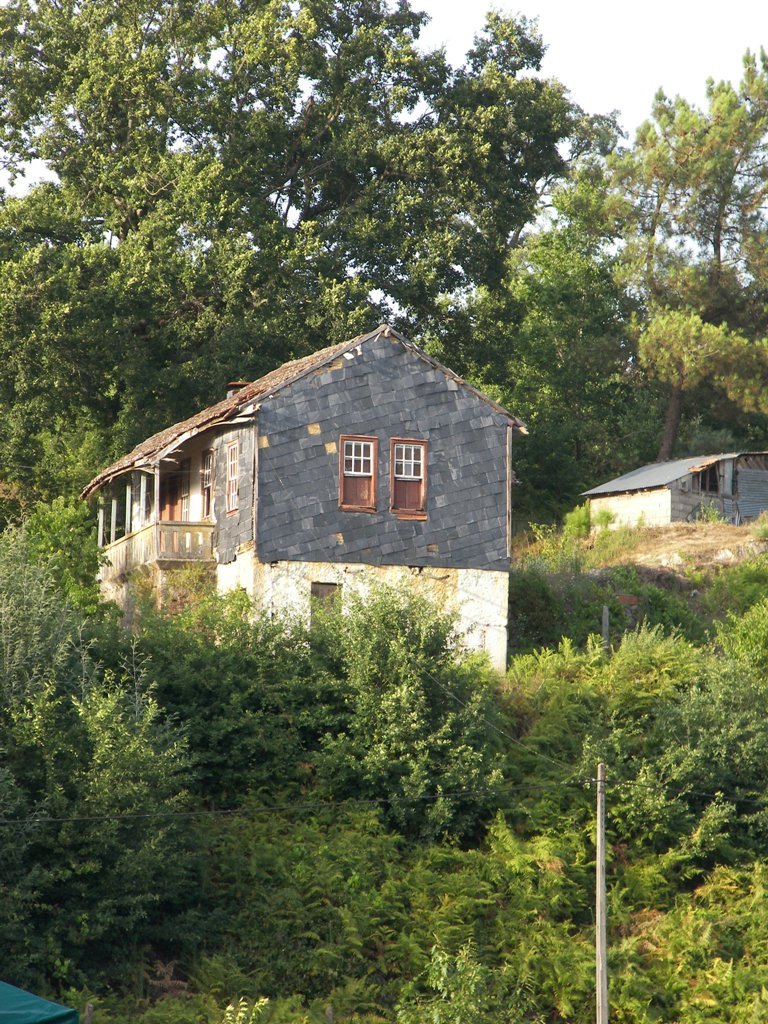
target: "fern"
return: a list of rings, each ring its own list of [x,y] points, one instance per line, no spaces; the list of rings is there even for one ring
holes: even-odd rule
[[[237,1002],[231,1003],[227,1006],[219,1024],[253,1024],[264,1019],[264,1014],[269,1002],[267,998],[252,1000],[242,997]]]

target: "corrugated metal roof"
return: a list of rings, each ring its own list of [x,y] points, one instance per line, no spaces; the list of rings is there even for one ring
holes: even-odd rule
[[[743,454],[765,454],[736,452],[704,456],[699,456],[646,465],[582,493],[582,496],[594,496],[653,489],[665,486],[689,473],[701,470],[721,460],[734,459]]]
[[[105,483],[132,468],[148,466],[161,455],[173,449],[174,445],[208,428],[231,420],[253,402],[266,398],[353,348],[381,337],[396,339],[407,349],[508,418],[512,426],[522,433],[528,433],[523,422],[436,360],[429,356],[389,325],[382,324],[375,330],[342,343],[323,349],[305,357],[285,363],[256,381],[248,383],[218,403],[150,437],[95,477],[82,491],[81,498],[86,498]]]

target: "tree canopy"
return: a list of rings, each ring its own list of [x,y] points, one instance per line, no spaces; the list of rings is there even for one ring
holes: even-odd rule
[[[537,76],[544,46],[530,23],[493,14],[461,67],[450,67],[442,51],[424,52],[416,45],[425,16],[381,0],[308,0],[285,2],[50,3],[13,0],[0,11],[0,129],[6,168],[20,175],[30,160],[43,160],[54,180],[0,206],[0,399],[7,410],[0,433],[5,476],[29,497],[76,489],[108,454],[118,453],[168,422],[218,398],[226,379],[256,377],[281,361],[367,329],[385,317],[417,330],[436,320],[443,297],[501,280],[508,247],[536,215],[542,191],[566,168],[561,144],[586,145],[587,124],[560,84]]]

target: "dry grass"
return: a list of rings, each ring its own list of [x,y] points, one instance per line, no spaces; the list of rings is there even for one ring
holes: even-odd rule
[[[701,569],[736,563],[768,550],[768,540],[757,537],[753,525],[735,526],[717,523],[677,523],[662,527],[621,528],[597,532],[582,540],[565,538],[559,530],[537,540],[519,538],[516,544],[514,561],[523,568],[538,563],[550,571],[580,571],[626,564],[675,570]]]
[[[751,525],[733,526],[726,524],[698,523],[677,523],[665,527],[647,528],[640,531],[641,537],[632,554],[632,561],[641,565],[672,568],[679,567],[691,567],[700,568],[737,562],[768,549],[768,544],[754,537]]]

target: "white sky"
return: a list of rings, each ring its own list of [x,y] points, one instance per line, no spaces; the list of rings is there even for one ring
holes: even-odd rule
[[[622,127],[632,136],[640,123],[649,115],[654,94],[660,86],[670,97],[678,94],[698,105],[704,105],[706,79],[740,81],[743,55],[749,49],[758,54],[761,46],[768,48],[768,0],[733,0],[717,3],[710,0],[497,0],[412,0],[412,6],[429,14],[432,20],[420,37],[430,47],[445,45],[451,62],[459,63],[483,24],[489,6],[508,14],[521,14],[530,19],[538,18],[539,30],[548,49],[542,70],[546,76],[559,79],[569,90],[573,99],[589,113],[607,113],[617,108]]]

